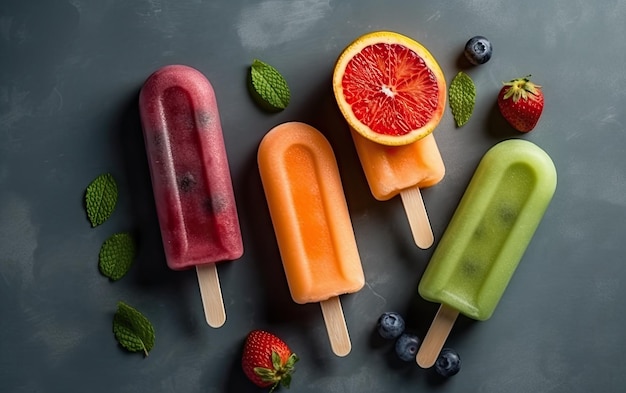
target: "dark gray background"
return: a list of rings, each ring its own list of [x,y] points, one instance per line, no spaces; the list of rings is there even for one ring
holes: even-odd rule
[[[626,384],[623,350],[626,346],[623,312],[626,298],[623,225],[626,220],[625,124],[626,1],[589,2],[568,0],[380,1],[268,0],[263,1],[129,0],[2,0],[0,7],[0,386],[1,392],[257,392],[240,370],[240,352],[245,335],[253,328],[265,328],[282,336],[301,357],[291,392],[560,392],[621,391]],[[559,174],[559,186],[548,212],[492,319],[483,323],[460,318],[447,344],[459,350],[464,363],[461,373],[445,382],[426,370],[396,361],[390,344],[377,339],[373,329],[378,316],[389,309],[403,312],[410,327],[422,336],[438,307],[418,298],[416,286],[433,250],[422,251],[414,247],[399,198],[380,203],[371,196],[344,123],[332,96],[331,76],[335,58],[356,36],[378,29],[399,31],[423,43],[438,60],[449,82],[465,65],[460,55],[468,38],[479,33],[491,39],[495,49],[490,63],[466,70],[476,82],[478,97],[474,115],[466,126],[456,130],[449,108],[435,134],[448,171],[443,182],[423,192],[437,240],[441,236],[480,158],[488,148],[504,138],[523,137],[543,147],[552,156]],[[217,95],[244,237],[245,255],[241,260],[218,266],[229,320],[220,330],[205,325],[194,271],[174,272],[165,267],[138,114],[137,94],[145,78],[158,67],[179,62],[196,67],[212,81]],[[348,358],[338,358],[331,354],[318,305],[295,305],[289,296],[256,165],[256,149],[265,132],[279,123],[292,120],[308,122],[325,133],[336,151],[367,281],[361,292],[341,298],[354,347]],[[500,117],[494,101],[502,81],[529,74],[545,88],[546,108],[537,128],[527,136],[514,132]],[[254,57],[275,65],[292,86],[292,104],[282,113],[269,114],[257,109],[246,89],[246,72]],[[111,330],[112,317],[119,299],[137,307],[153,322],[157,333],[156,346],[147,359],[118,347]],[[97,272],[99,246],[114,232],[132,230],[139,240],[139,256],[130,274],[113,284]],[[81,201],[87,184],[102,172],[112,172],[119,184],[119,205],[109,221],[92,230]]]

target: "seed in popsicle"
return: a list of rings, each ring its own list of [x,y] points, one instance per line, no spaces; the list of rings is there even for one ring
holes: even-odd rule
[[[210,125],[214,118],[211,114],[210,112],[201,110],[197,112],[197,118],[200,126],[203,127],[207,127]]]
[[[188,192],[192,190],[197,183],[192,173],[186,173],[182,178],[180,181],[179,186],[182,192]]]

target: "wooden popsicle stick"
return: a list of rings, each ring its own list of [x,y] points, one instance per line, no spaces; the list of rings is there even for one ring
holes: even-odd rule
[[[215,263],[208,263],[210,264],[198,265],[196,267],[197,276],[205,315],[208,325],[214,328],[219,328],[225,323],[226,317],[217,268]]]
[[[351,343],[340,300],[339,296],[335,296],[319,303],[320,304],[329,338],[332,350],[338,356],[343,357],[349,354],[351,350]]]
[[[415,186],[401,191],[400,194],[409,223],[413,236],[414,240],[418,247],[425,249],[429,248],[434,242],[434,237],[430,223],[419,187]]]
[[[439,309],[420,347],[416,356],[416,361],[419,366],[423,368],[429,368],[434,365],[454,324],[459,313],[458,311],[442,304]]]

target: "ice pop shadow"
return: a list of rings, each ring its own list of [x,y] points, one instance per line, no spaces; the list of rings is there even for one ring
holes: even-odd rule
[[[223,392],[228,393],[235,393],[256,392],[267,391],[267,389],[261,389],[256,387],[252,382],[248,380],[243,371],[241,363],[241,356],[233,356],[228,372],[228,373]],[[233,347],[231,352],[235,354],[241,354],[243,351],[245,339],[240,340]],[[209,382],[215,382],[213,381],[208,381],[202,386],[209,386]]]
[[[263,298],[257,301],[263,305],[265,322],[271,324],[293,323],[308,324],[307,310],[292,301],[277,244],[258,169],[256,154],[249,157],[244,167],[245,177],[244,191],[238,195],[240,221],[246,223],[246,234],[251,233],[244,240],[247,254],[257,256],[250,263],[250,268],[255,270],[253,276],[258,277],[258,281],[263,291]]]
[[[467,59],[467,58],[464,53],[464,47],[461,47],[459,53],[459,54],[456,59],[456,66],[459,71],[467,72],[477,66],[472,65]]]
[[[141,86],[137,86],[120,105],[118,116],[112,127],[115,131],[114,149],[119,152],[128,190],[127,194],[119,197],[129,198],[131,219],[137,244],[137,255],[133,266],[129,272],[130,283],[139,291],[158,297],[163,297],[172,310],[176,310],[176,317],[186,332],[196,332],[203,321],[202,310],[198,293],[198,299],[184,298],[185,293],[192,293],[184,289],[197,287],[194,271],[177,272],[171,271],[166,264],[152,190],[148,163],[139,114],[138,93]]]

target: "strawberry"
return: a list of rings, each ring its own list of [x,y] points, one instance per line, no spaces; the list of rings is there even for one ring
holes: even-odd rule
[[[523,132],[529,132],[535,127],[541,115],[544,105],[544,96],[540,86],[530,82],[530,76],[515,79],[505,83],[499,93],[497,101],[500,111],[505,119],[517,130]]]
[[[245,342],[242,359],[242,367],[245,374],[253,383],[260,387],[267,387],[272,386],[270,392],[280,385],[288,388],[291,381],[291,374],[294,370],[294,365],[298,361],[298,357],[292,352],[285,342],[276,336],[268,332],[260,330],[254,330],[249,333]]]

